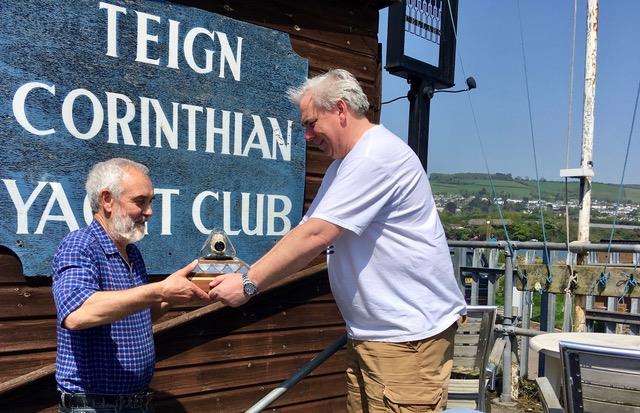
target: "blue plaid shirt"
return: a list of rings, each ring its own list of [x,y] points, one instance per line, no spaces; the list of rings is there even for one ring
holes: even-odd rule
[[[61,242],[52,262],[53,293],[57,311],[57,343],[56,380],[60,390],[75,393],[119,394],[133,394],[147,389],[154,370],[155,357],[150,308],[110,324],[82,330],[71,331],[63,327],[62,323],[68,315],[77,309],[95,292],[123,290],[142,285],[148,281],[145,265],[139,250],[132,243],[126,247],[131,264],[130,269],[105,231],[96,220],[89,227],[68,234]]]

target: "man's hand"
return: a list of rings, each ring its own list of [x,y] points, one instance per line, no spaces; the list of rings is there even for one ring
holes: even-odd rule
[[[226,305],[233,307],[237,307],[247,302],[250,299],[244,293],[242,277],[241,273],[230,273],[217,276],[209,285],[211,289],[209,292],[209,298],[213,301],[219,301]]]
[[[197,260],[194,261],[173,273],[161,282],[161,292],[163,299],[162,301],[173,305],[186,303],[192,301],[204,300],[209,301],[209,295],[189,280],[189,275],[197,267]]]

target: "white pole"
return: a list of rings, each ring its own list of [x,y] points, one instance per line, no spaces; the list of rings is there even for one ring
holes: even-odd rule
[[[598,0],[588,0],[587,9],[587,24],[585,70],[582,140],[581,167],[583,171],[592,170],[593,166],[592,157],[593,141],[596,74],[597,41],[598,23]],[[580,177],[581,197],[578,226],[578,241],[589,242],[589,228],[590,220],[592,176],[587,176]],[[576,297],[576,308],[575,330],[583,332],[586,328],[586,320],[584,311],[585,297]],[[578,264],[584,264],[586,260],[583,255],[578,255]]]
[[[586,41],[587,40],[585,64],[584,102],[583,111],[582,148],[581,166],[583,170],[591,170],[593,167],[592,157],[594,126],[594,118],[596,75],[597,38],[598,22],[598,0],[588,0],[587,31]],[[591,185],[592,177],[584,175],[581,179],[581,195],[582,199],[579,216],[578,241],[589,241],[589,232],[591,201]]]

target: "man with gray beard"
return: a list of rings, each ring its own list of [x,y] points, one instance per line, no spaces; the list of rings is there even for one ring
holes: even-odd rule
[[[64,413],[91,411],[142,413],[150,412],[151,394],[147,391],[154,370],[155,358],[152,323],[173,305],[198,300],[209,300],[209,296],[189,280],[188,276],[197,264],[196,260],[159,282],[148,284],[148,277],[143,259],[134,243],[144,238],[146,221],[152,216],[151,203],[155,195],[146,166],[123,158],[115,158],[94,165],[87,178],[86,189],[95,220],[86,228],[70,233],[61,242],[52,262],[53,293],[57,311],[57,343],[56,378],[59,395],[59,412]]]

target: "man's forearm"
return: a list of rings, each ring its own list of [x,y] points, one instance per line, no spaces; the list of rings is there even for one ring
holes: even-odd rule
[[[343,229],[326,221],[318,219],[311,219],[292,230],[265,255],[252,266],[249,272],[250,279],[257,285],[259,290],[288,275],[303,268],[324,250],[342,234]]]
[[[126,290],[110,291],[98,291],[93,294],[77,309],[66,317],[63,323],[64,327],[73,330],[79,330],[98,326],[111,323],[151,307],[156,304],[160,305],[163,299],[159,283],[152,283]]]

